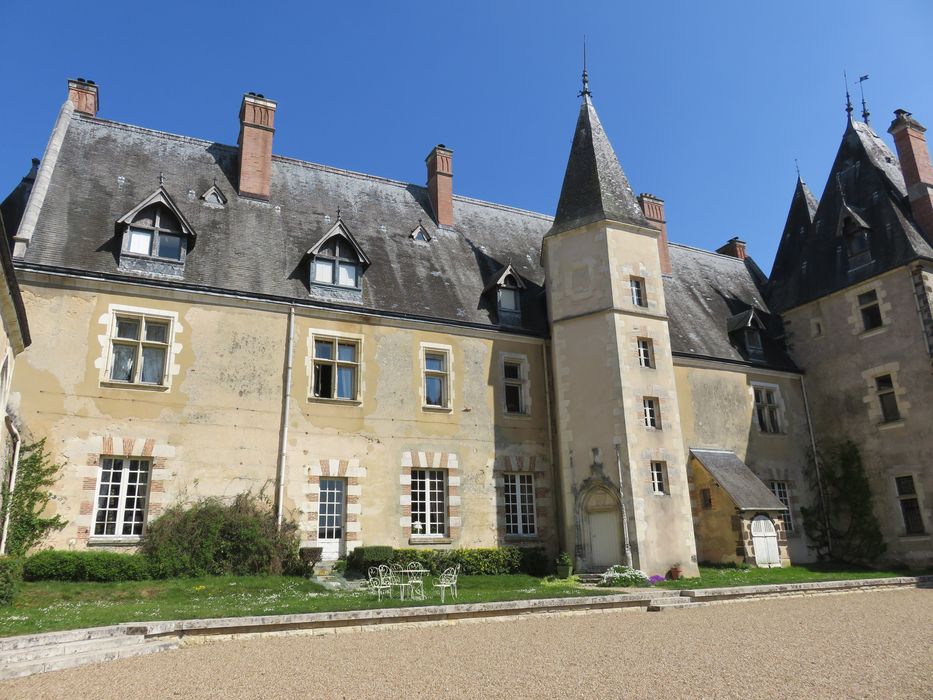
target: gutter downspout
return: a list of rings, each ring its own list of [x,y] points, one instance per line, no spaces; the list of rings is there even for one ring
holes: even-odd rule
[[[6,512],[2,528],[2,535],[0,535],[0,555],[6,554],[6,550],[10,517],[10,513],[12,502],[12,498],[16,484],[19,458],[20,457],[21,437],[10,416],[6,416],[5,422],[8,430],[15,443],[10,479],[10,485],[8,493],[8,499],[10,502],[6,504]]]
[[[826,506],[825,495],[822,482],[819,457],[816,445],[804,375],[800,374],[800,379],[810,440],[821,503],[824,517],[824,524],[826,528],[827,542],[830,552],[830,557],[832,554],[832,538],[828,510]]]
[[[619,492],[623,531],[625,566],[632,567],[632,553],[631,549],[627,516],[623,486],[623,469],[620,443],[614,443],[618,471],[619,487]]]
[[[285,373],[284,377],[282,410],[280,428],[280,437],[277,476],[276,503],[276,526],[281,527],[283,519],[288,432],[288,424],[293,362],[294,326],[295,309],[293,305],[289,310],[288,323]]]
[[[552,427],[551,384],[548,347],[546,343],[542,343],[542,356],[544,368],[545,382],[547,432],[552,479],[556,480],[554,491],[556,497],[555,504],[555,522],[559,551],[567,551],[565,539],[566,533],[562,526],[564,517],[563,506],[563,486],[555,456],[556,452]]]

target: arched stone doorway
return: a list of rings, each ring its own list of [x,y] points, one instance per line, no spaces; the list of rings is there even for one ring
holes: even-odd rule
[[[618,497],[603,486],[595,486],[586,495],[583,506],[585,543],[587,548],[587,565],[590,570],[602,570],[623,561],[622,546],[622,530]]]

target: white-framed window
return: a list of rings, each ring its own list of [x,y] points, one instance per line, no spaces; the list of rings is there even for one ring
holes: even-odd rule
[[[186,245],[186,238],[181,224],[175,214],[162,204],[153,204],[140,211],[128,226],[124,235],[123,251],[142,256],[161,258],[176,261],[182,260]]]
[[[422,344],[422,364],[423,380],[422,384],[423,396],[423,406],[430,408],[449,408],[451,404],[450,377],[451,349],[447,346],[442,346]]]
[[[318,540],[338,540],[343,539],[345,492],[345,480],[338,479],[320,478],[320,490],[318,520]]]
[[[647,301],[645,289],[645,282],[644,278],[634,276],[630,278],[630,286],[632,302],[634,306],[641,307],[647,307]]]
[[[657,495],[665,495],[669,493],[667,475],[667,466],[665,461],[651,461],[650,468],[652,487],[652,492]]]
[[[151,465],[149,459],[106,457],[101,459],[98,476],[97,495],[93,518],[92,537],[138,538],[142,536],[145,525],[149,478]]]
[[[445,470],[435,470],[413,469],[411,475],[411,512],[412,534],[416,536],[441,537],[445,536],[447,531],[447,475]]]
[[[514,473],[506,473],[504,477],[505,512],[506,534],[516,536],[536,536],[536,522],[534,476],[530,474]]]
[[[502,364],[503,388],[506,414],[527,415],[529,411],[528,366],[526,358],[518,356],[505,355]]]
[[[882,414],[882,420],[886,423],[898,421],[901,417],[892,377],[889,373],[875,378],[876,390]]]
[[[645,427],[653,429],[661,429],[660,405],[658,397],[643,397],[643,414]]]
[[[645,368],[655,368],[653,341],[648,338],[637,338],[637,350],[639,366]]]
[[[858,295],[857,299],[864,332],[883,326],[883,320],[876,290],[872,290]]]
[[[317,284],[353,288],[360,288],[360,259],[353,245],[341,235],[335,235],[320,246],[314,256],[311,267],[311,284]]]
[[[498,292],[498,302],[500,314],[504,313],[506,320],[520,321],[521,305],[520,287],[513,275],[509,274],[504,278],[500,284]]]
[[[913,476],[909,475],[895,477],[895,486],[904,524],[904,535],[924,535],[925,531],[920,507]]]
[[[172,319],[160,316],[117,311],[114,315],[111,332],[109,369],[107,375],[108,381],[130,384],[157,386],[165,386],[169,364],[169,352],[172,335]]]
[[[781,432],[779,416],[779,407],[776,387],[756,386],[754,390],[755,410],[760,431],[766,433],[771,433],[776,434]]]
[[[787,533],[793,533],[795,530],[795,525],[790,503],[789,492],[789,484],[785,481],[778,481],[772,480],[770,483],[770,488],[772,492],[787,509],[784,515],[785,528]]]
[[[357,401],[359,393],[359,340],[313,335],[313,366],[312,393],[314,397],[350,401]]]

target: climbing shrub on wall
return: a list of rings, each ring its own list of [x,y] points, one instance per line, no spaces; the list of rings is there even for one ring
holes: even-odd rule
[[[812,507],[801,507],[804,530],[820,560],[832,560],[871,565],[886,550],[879,524],[873,510],[873,498],[869,481],[865,472],[858,446],[849,439],[829,446],[819,454],[819,471],[812,455],[808,463],[807,474],[812,492],[819,496]]]
[[[22,445],[16,483],[11,495],[8,482],[3,484],[0,524],[9,509],[10,517],[6,553],[12,556],[22,557],[29,549],[42,542],[49,533],[63,528],[68,522],[57,515],[43,516],[45,509],[53,499],[51,488],[56,482],[63,465],[54,463],[45,449],[45,440]]]

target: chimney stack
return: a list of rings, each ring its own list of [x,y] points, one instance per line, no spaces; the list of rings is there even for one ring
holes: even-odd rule
[[[80,78],[68,80],[68,98],[73,104],[76,111],[93,117],[96,116],[99,106],[99,100],[98,87],[94,81]]]
[[[933,241],[933,167],[924,134],[926,130],[910,113],[902,109],[898,109],[888,131],[893,137],[898,154],[901,170],[904,178],[913,217],[928,241]]]
[[[662,274],[668,275],[673,273],[667,236],[664,200],[651,194],[643,193],[638,196],[638,201],[646,218],[659,232],[658,240],[659,256]]]
[[[733,257],[743,261],[747,258],[746,247],[746,243],[737,237],[733,237],[725,244],[716,250],[717,253]]]
[[[426,158],[427,172],[427,185],[436,223],[440,226],[453,226],[452,181],[452,151],[443,144],[438,144]]]
[[[244,95],[240,109],[239,158],[239,195],[265,200],[269,200],[272,163],[272,147],[276,102],[265,98],[263,95],[250,92]]]

